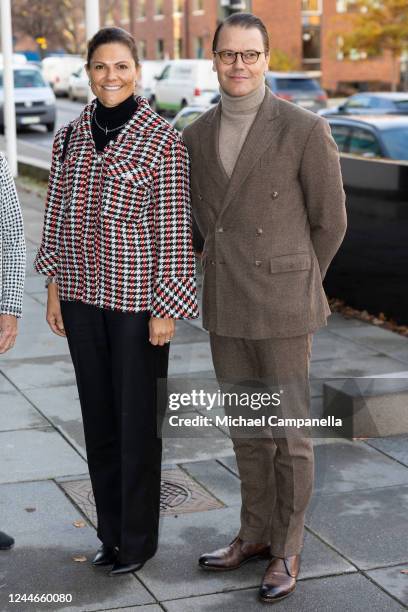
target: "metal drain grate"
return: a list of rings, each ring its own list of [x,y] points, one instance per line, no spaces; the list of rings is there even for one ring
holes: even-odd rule
[[[180,468],[175,468],[162,471],[160,510],[162,516],[204,511],[220,508],[225,505],[214,497]],[[97,522],[94,498],[92,491],[90,479],[83,479],[74,481],[65,481],[59,483],[67,495],[82,511],[88,518],[95,527]]]

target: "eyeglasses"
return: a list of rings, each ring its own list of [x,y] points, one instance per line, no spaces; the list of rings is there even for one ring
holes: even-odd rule
[[[239,54],[244,64],[255,64],[258,60],[261,54],[266,52],[259,52],[254,50],[250,50],[242,52],[235,52],[227,50],[222,51],[214,51],[214,55],[218,55],[222,63],[229,65],[234,64],[237,60]]]

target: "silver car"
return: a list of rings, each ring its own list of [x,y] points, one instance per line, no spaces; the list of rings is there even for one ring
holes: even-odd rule
[[[14,90],[17,128],[22,128],[27,126],[40,124],[45,125],[48,132],[53,132],[55,128],[56,112],[56,103],[55,96],[50,86],[44,79],[38,67],[22,65],[13,67],[14,79]],[[4,99],[3,78],[3,70],[1,67],[0,72],[0,130],[4,130],[4,122],[3,103]]]
[[[266,73],[266,83],[273,93],[279,97],[315,112],[327,107],[327,95],[316,80],[304,73],[285,72],[274,72],[270,71]]]

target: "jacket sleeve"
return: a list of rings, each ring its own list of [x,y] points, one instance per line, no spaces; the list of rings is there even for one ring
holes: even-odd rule
[[[22,314],[22,307],[25,275],[26,251],[24,235],[23,220],[14,181],[7,163],[4,157],[0,155],[1,193],[1,210],[2,260],[2,281],[1,314],[10,314],[19,318]]]
[[[61,157],[67,126],[58,131],[55,137],[53,147],[51,167],[46,198],[42,240],[34,262],[34,268],[40,273],[49,276],[57,276],[58,265],[59,239],[64,216],[63,201],[63,197],[62,166]]]
[[[330,126],[326,120],[319,118],[315,123],[308,137],[301,162],[300,173],[300,179],[305,199],[311,231],[311,239],[318,260],[322,278],[324,278],[330,263],[341,245],[346,229],[346,219],[345,196],[342,180],[339,155],[337,146],[331,135]]]
[[[162,318],[185,318],[190,319],[198,317],[198,311],[196,291],[195,262],[192,244],[192,223],[189,186],[189,160],[186,148],[178,137],[163,157],[155,175],[154,191],[155,209],[155,231],[157,264],[155,272],[151,309],[151,316]]]

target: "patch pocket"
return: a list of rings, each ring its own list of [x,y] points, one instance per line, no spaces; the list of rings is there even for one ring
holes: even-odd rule
[[[150,202],[151,194],[151,174],[146,168],[140,167],[118,167],[112,166],[107,169],[104,181],[102,215],[107,218],[115,219],[120,221],[131,222],[141,215]]]
[[[311,268],[311,256],[309,252],[300,252],[302,253],[297,253],[279,256],[275,257],[270,260],[270,273],[281,273],[308,270]]]

